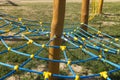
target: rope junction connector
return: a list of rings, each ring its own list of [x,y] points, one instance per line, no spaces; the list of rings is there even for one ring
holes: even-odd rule
[[[99,59],[103,58],[103,56],[102,55],[98,55]]]
[[[65,32],[62,34],[65,35],[67,33]]]
[[[67,66],[71,64],[71,60],[68,60],[67,65]]]
[[[19,70],[19,66],[17,64],[15,67],[14,65],[14,70],[17,71]]]
[[[74,37],[74,41],[78,41],[78,38],[76,37]]]
[[[85,41],[85,39],[86,38],[82,37],[81,40]]]
[[[43,45],[40,47],[45,48],[45,44],[41,44]]]
[[[76,75],[75,80],[80,80],[80,79],[79,75]]]
[[[105,79],[109,78],[108,77],[108,75],[107,71],[102,71],[104,72],[100,72],[100,76],[104,78]]]
[[[76,32],[76,29],[74,29],[74,32]]]
[[[81,45],[78,47],[83,48],[83,46]]]
[[[84,23],[79,23],[82,25],[84,25]]]
[[[98,31],[97,34],[101,34],[101,31]]]
[[[29,40],[27,43],[28,45],[33,43],[33,40]]]
[[[18,18],[18,21],[21,22],[22,20],[22,18]]]
[[[117,38],[115,38],[115,41],[119,41],[119,39]]]
[[[7,50],[10,51],[11,49],[11,47],[8,47]]]
[[[66,48],[66,46],[60,46],[60,48],[63,52]]]
[[[105,53],[106,52],[110,51],[108,49],[104,49]]]
[[[49,79],[52,75],[52,73],[48,72],[43,72],[44,80]]]
[[[44,23],[40,21],[41,22],[39,22],[41,26],[42,24]]]
[[[30,55],[30,58],[33,59],[34,59],[34,54]]]

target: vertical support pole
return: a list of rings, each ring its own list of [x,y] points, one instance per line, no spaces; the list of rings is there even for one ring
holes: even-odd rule
[[[89,11],[89,4],[90,0],[82,0],[82,4],[81,15],[81,23],[88,24]],[[87,27],[85,25],[81,25],[81,28],[87,31]]]
[[[102,12],[103,4],[104,0],[99,0],[99,5],[98,10],[98,14],[102,14]]]
[[[62,41],[61,38],[63,30],[64,22],[65,12],[65,8],[66,0],[54,0],[53,11],[53,17],[51,26],[51,30],[50,39],[52,39],[55,35],[56,37],[50,44],[50,46],[60,46]],[[50,48],[49,49],[49,59],[53,59],[60,60],[60,49]],[[49,72],[57,74],[59,73],[59,63],[49,62],[48,68],[49,66]],[[57,80],[57,78],[52,77],[48,80]]]

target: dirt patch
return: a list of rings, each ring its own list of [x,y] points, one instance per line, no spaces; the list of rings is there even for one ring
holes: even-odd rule
[[[110,25],[108,26],[116,25],[116,22],[102,22],[102,25],[106,26]]]

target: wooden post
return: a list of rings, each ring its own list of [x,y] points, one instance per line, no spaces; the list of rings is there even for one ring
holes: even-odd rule
[[[89,4],[90,0],[82,0],[82,4],[81,15],[81,23],[88,24],[89,11]],[[87,31],[87,27],[85,25],[81,25],[81,28]]]
[[[53,13],[53,17],[51,26],[51,30],[50,39],[51,39],[55,36],[57,37],[49,44],[52,46],[60,46],[61,44],[61,40],[62,42],[61,38],[63,30],[64,22],[65,12],[65,8],[66,0],[54,0]],[[60,60],[60,49],[50,48],[49,49],[49,59],[53,59]],[[57,74],[59,73],[59,63],[49,62],[48,68],[49,66],[49,72]],[[52,77],[48,80],[57,80],[57,78],[54,78]]]
[[[102,12],[103,4],[104,0],[99,0],[99,5],[98,10],[98,14],[102,14]]]

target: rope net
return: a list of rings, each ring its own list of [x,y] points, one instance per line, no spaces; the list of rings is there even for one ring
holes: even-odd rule
[[[55,36],[50,40],[43,41],[39,41],[40,39],[38,38],[42,38],[46,37],[49,38],[50,30],[50,23],[45,23],[41,21],[34,21],[21,18],[19,18],[9,15],[1,13],[2,17],[0,17],[0,38],[1,42],[0,59],[1,57],[0,65],[9,69],[9,71],[1,76],[0,80],[3,80],[19,71],[21,71],[33,73],[43,76],[45,80],[48,80],[51,76],[60,78],[78,80],[86,78],[97,77],[103,77],[104,79],[111,80],[109,76],[111,74],[120,70],[119,59],[119,52],[120,44],[119,46],[120,40],[117,38],[115,38],[107,34],[97,30],[94,28],[88,25],[81,23],[80,25],[79,23],[73,24],[67,24],[64,26],[72,26],[69,28],[65,28],[63,32],[63,34],[61,38],[64,42],[59,46],[51,46],[49,45],[51,41],[52,41],[57,37]],[[66,65],[66,69],[72,74],[67,75],[63,74],[54,74],[50,72],[47,70],[39,71],[25,66],[31,63],[31,67],[34,66],[31,62],[36,63],[38,60],[37,64],[41,64],[40,61],[49,62],[53,62],[62,63]],[[94,64],[96,68],[93,69],[96,70],[98,64],[103,64],[103,66],[107,66],[108,68],[105,67],[97,72],[90,74],[83,75],[74,71],[72,65],[81,65],[86,63],[90,63],[86,65],[88,66],[88,67]],[[52,60],[48,58],[48,49],[50,48],[61,49],[61,60]],[[84,31],[83,29],[78,26],[83,25],[84,25],[91,30],[97,34],[93,34],[89,32]],[[15,40],[17,39],[18,40],[14,43],[8,43],[7,40]],[[110,56],[118,56],[114,58],[116,59],[114,60],[110,59]],[[11,62],[12,59],[14,59],[14,62]],[[19,40],[23,40],[22,42],[18,41]],[[11,55],[8,58],[7,55]],[[3,62],[2,58],[3,59],[5,60]],[[22,60],[19,59],[22,58]]]

